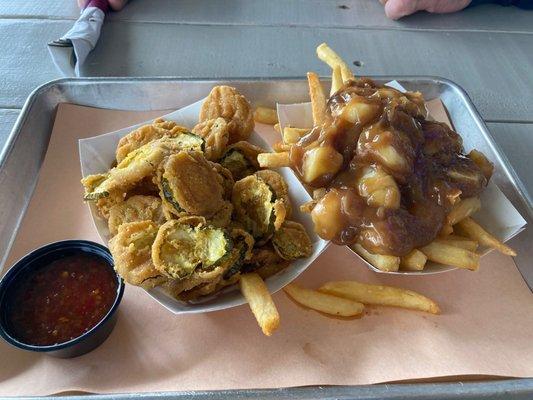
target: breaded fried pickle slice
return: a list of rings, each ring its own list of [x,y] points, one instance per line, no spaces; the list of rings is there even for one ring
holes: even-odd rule
[[[274,190],[261,178],[256,174],[244,178],[236,182],[233,189],[232,198],[236,218],[253,236],[255,240],[264,241],[268,240],[272,235],[277,226],[281,226],[286,213],[283,199],[278,199]]]
[[[184,212],[193,215],[203,216],[209,218],[211,217],[224,206],[223,193],[222,178],[212,166],[210,165],[201,152],[193,152],[181,151],[177,153],[170,155],[164,164],[158,176],[161,193],[161,197],[175,209],[175,215]]]
[[[100,215],[107,220],[109,216],[111,208],[123,202],[125,198],[126,194],[121,190],[111,190],[108,196],[100,198],[95,201],[95,205]]]
[[[123,224],[119,226],[117,235],[112,238],[109,242],[109,248],[114,260],[115,269],[120,276],[128,283],[145,288],[150,288],[161,284],[165,279],[159,271],[153,266],[151,255],[151,248],[157,233],[159,226],[155,223],[151,221],[138,221]]]
[[[117,234],[119,227],[123,224],[138,221],[151,221],[159,225],[165,222],[165,220],[162,212],[161,201],[158,197],[151,196],[135,195],[122,202],[110,208],[109,215],[108,225],[111,235]]]
[[[221,179],[220,180],[224,190],[224,199],[230,200],[231,198],[232,191],[235,181],[232,174],[229,170],[218,163],[208,162],[210,166],[214,168],[219,175]]]
[[[274,248],[281,258],[288,260],[296,260],[294,259],[309,257],[312,252],[312,243],[303,225],[293,221],[284,221],[281,227],[273,234],[272,243]]]
[[[288,186],[286,182],[280,174],[272,170],[260,170],[254,174],[264,181],[274,192],[277,199],[282,200],[285,208],[286,213],[286,217],[289,218],[292,212],[292,205],[290,199],[288,190]],[[276,229],[280,228],[276,225]]]
[[[207,159],[211,161],[218,161],[225,151],[229,140],[229,131],[227,121],[223,118],[220,117],[215,119],[211,119],[201,122],[195,126],[191,131],[201,137],[205,140],[205,148],[204,152]]]
[[[226,286],[236,283],[242,266],[251,259],[254,242],[253,239],[247,232],[240,229],[232,229],[230,235],[233,241],[234,245],[230,252],[219,262],[214,267],[207,270],[197,268],[187,279],[179,280],[170,280],[164,284],[164,289],[173,296],[182,300],[191,300],[201,296],[210,294]]]
[[[172,121],[166,121],[159,119],[152,124],[141,126],[120,139],[116,151],[116,157],[118,164],[131,152],[150,142],[161,138],[165,136],[170,137],[175,137],[183,133],[188,133],[188,129],[177,125]]]
[[[161,161],[172,152],[187,149],[196,149],[203,146],[203,139],[191,134],[183,134],[173,138],[164,137],[160,139],[150,142],[131,152],[115,167],[103,174],[90,175],[82,179],[82,183],[85,189],[84,199],[89,201],[109,196],[110,192],[115,189],[122,189],[125,191],[132,187],[146,177],[152,175]]]
[[[231,172],[235,180],[239,180],[254,173],[260,169],[257,159],[258,154],[266,152],[265,150],[246,141],[240,141],[229,146],[220,160],[220,164]]]
[[[156,269],[169,278],[184,279],[192,275],[196,269],[210,270],[223,263],[225,257],[232,251],[233,241],[225,230],[202,224],[195,225],[188,223],[192,220],[171,220],[162,225],[158,232],[152,247],[152,259]]]
[[[290,262],[280,257],[278,253],[274,249],[271,243],[268,243],[261,247],[254,248],[250,260],[245,263],[242,269],[242,273],[255,272],[259,274],[261,278],[265,279],[275,274],[289,266]]]
[[[204,102],[199,115],[199,121],[202,122],[218,118],[224,118],[228,125],[229,137],[229,144],[243,140],[247,140],[253,130],[254,126],[253,114],[250,105],[244,96],[239,93],[236,89],[228,86],[215,86],[212,90]]]

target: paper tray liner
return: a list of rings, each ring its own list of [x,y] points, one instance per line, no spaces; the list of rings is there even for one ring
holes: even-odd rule
[[[281,327],[271,338],[263,336],[247,306],[207,314],[174,316],[145,294],[142,289],[128,285],[120,308],[117,326],[105,343],[89,354],[73,359],[58,359],[13,348],[4,342],[0,342],[0,395],[45,395],[67,391],[82,391],[96,393],[269,388],[317,385],[352,385],[411,380],[427,380],[466,376],[533,377],[533,329],[532,296],[511,258],[495,252],[483,257],[479,272],[458,270],[443,274],[423,276],[389,276],[374,274],[352,256],[346,248],[330,246],[298,280],[303,286],[316,287],[329,280],[354,279],[366,282],[396,285],[418,291],[436,300],[443,313],[437,316],[423,313],[383,307],[367,307],[364,318],[349,320],[331,318],[296,305],[282,291],[273,296],[281,316]],[[79,138],[107,132],[164,114],[168,111],[136,112],[115,111],[61,104],[58,109],[51,139],[37,185],[6,264],[8,266],[34,248],[56,240],[69,239],[99,240],[87,207],[82,201],[77,143]]]

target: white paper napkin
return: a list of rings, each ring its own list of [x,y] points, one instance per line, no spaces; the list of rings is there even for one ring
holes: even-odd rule
[[[68,46],[64,47],[49,45],[48,48],[54,63],[64,76],[80,76],[80,68],[84,63],[88,55],[96,45],[100,36],[101,28],[105,18],[105,13],[100,9],[96,7],[87,7],[82,12],[80,16],[71,29],[59,39],[66,40],[71,40],[72,47]]]

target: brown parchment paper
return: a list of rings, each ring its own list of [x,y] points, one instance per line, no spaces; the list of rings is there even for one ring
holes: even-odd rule
[[[437,300],[443,310],[440,316],[389,308],[370,308],[362,319],[344,320],[330,318],[295,305],[282,291],[273,296],[282,318],[280,329],[270,338],[263,336],[247,306],[207,314],[175,316],[160,306],[139,288],[127,286],[120,310],[116,328],[104,344],[89,354],[73,359],[57,359],[12,348],[4,342],[0,342],[0,395],[44,395],[72,390],[105,393],[152,391],[266,388],[311,385],[349,385],[462,376],[469,375],[482,376],[533,377],[533,297],[511,259],[495,252],[484,257],[478,272],[460,270],[429,276],[388,276],[371,272],[344,248],[331,245],[297,281],[303,285],[315,288],[327,280],[350,279],[400,286],[419,291]],[[64,104],[59,106],[50,143],[37,186],[9,257],[8,266],[32,249],[52,241],[73,238],[99,240],[87,207],[83,204],[77,140],[137,123],[166,112],[130,112],[103,110]]]

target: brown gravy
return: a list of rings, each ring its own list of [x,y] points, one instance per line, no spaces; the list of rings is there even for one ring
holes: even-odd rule
[[[444,225],[446,216],[454,203],[459,199],[478,195],[485,188],[492,172],[492,165],[478,152],[475,158],[464,154],[461,137],[445,124],[427,120],[423,97],[418,93],[404,93],[375,83],[369,79],[364,78],[351,81],[329,99],[326,122],[321,126],[316,127],[291,148],[290,155],[292,165],[303,181],[312,188],[326,188],[325,195],[316,202],[311,215],[315,224],[315,230],[322,238],[341,245],[349,245],[357,242],[373,253],[401,256],[434,240]],[[320,160],[325,166],[320,174],[307,174],[306,165],[319,147],[323,147]]]

